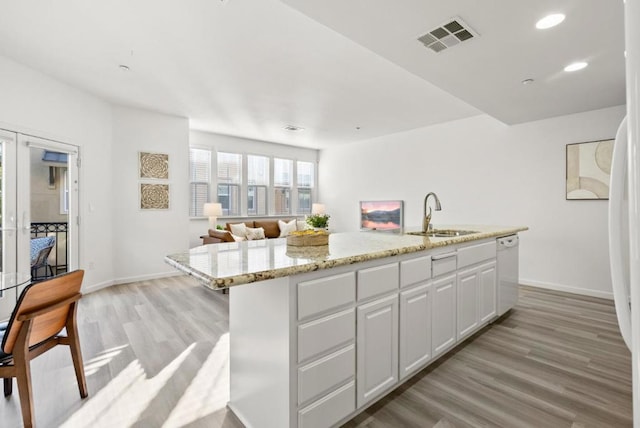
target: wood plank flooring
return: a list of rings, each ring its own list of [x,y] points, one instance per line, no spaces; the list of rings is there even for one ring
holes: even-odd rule
[[[440,427],[628,427],[632,426],[630,355],[620,336],[612,301],[522,287],[519,305],[506,316],[480,332],[345,425],[349,427]],[[79,327],[90,397],[80,400],[69,354],[65,347],[58,347],[32,362],[36,424],[40,427],[174,427],[241,428],[241,424],[225,406],[229,394],[228,345],[228,296],[206,290],[189,277],[173,277],[116,286],[87,295],[80,301]],[[18,395],[14,387],[14,396],[0,401],[0,427],[22,427]]]

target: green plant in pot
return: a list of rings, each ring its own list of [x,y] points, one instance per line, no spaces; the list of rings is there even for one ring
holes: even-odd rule
[[[306,217],[306,223],[313,227],[314,228],[320,228],[325,229],[328,227],[328,223],[330,216],[331,215],[325,214],[313,214]]]

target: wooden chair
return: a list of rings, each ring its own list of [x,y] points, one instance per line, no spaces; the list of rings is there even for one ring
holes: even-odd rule
[[[0,332],[2,339],[0,350],[0,378],[4,378],[4,396],[9,396],[12,392],[12,378],[16,377],[24,426],[30,428],[34,426],[30,360],[58,345],[69,345],[81,398],[88,396],[76,320],[77,304],[82,295],[80,291],[84,271],[78,270],[48,280],[28,285],[22,292],[5,330]],[[59,334],[66,327],[66,336]]]

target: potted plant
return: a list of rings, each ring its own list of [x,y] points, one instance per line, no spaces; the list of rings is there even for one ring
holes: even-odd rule
[[[326,229],[328,226],[328,222],[331,215],[325,214],[313,214],[306,217],[306,223],[314,228],[321,229]]]

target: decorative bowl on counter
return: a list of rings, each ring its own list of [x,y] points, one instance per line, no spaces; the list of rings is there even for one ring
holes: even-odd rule
[[[325,230],[305,230],[301,231],[294,231],[290,233],[287,237],[287,245],[290,246],[300,247],[311,246],[323,246],[328,245],[329,233]]]

